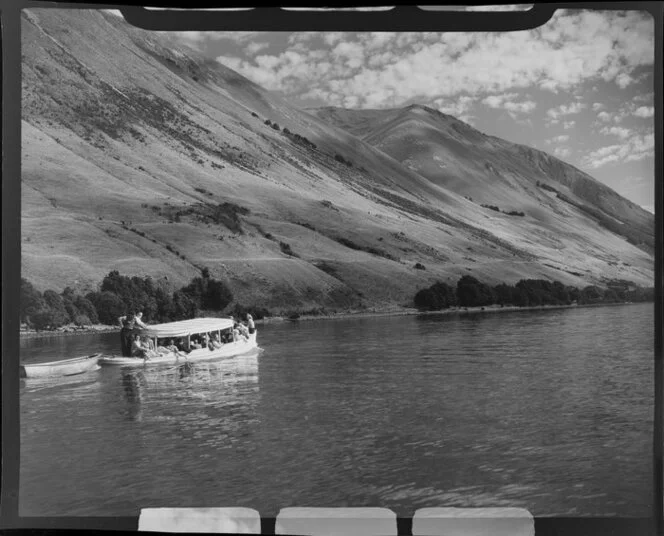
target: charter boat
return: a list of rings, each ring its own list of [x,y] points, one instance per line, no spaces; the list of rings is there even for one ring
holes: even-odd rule
[[[24,364],[20,365],[20,376],[24,378],[39,378],[65,376],[72,376],[99,369],[98,360],[101,356],[100,352],[95,354],[57,361],[32,364]]]
[[[132,335],[138,334],[142,337],[148,337],[153,343],[155,352],[147,357],[103,356],[98,360],[100,365],[141,366],[148,365],[169,365],[182,364],[188,362],[193,363],[226,358],[232,358],[243,355],[257,348],[257,331],[255,330],[246,337],[242,335],[233,337],[234,321],[229,318],[197,318],[192,319],[153,325],[131,331]],[[167,350],[163,345],[172,339],[181,341],[182,350],[177,352]],[[205,341],[206,335],[210,340],[216,334],[221,344],[217,348]],[[197,347],[196,339],[202,342],[202,347]]]

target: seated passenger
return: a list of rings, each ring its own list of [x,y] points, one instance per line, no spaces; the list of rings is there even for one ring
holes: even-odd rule
[[[131,357],[140,357],[144,359],[149,359],[148,353],[148,349],[145,348],[138,334],[136,334],[132,342],[131,347]]]
[[[193,350],[194,349],[198,349],[202,348],[202,346],[198,338],[199,337],[195,337],[191,338],[190,348]]]
[[[214,349],[218,349],[222,347],[223,345],[220,341],[218,335],[216,334],[214,334],[212,338],[211,344],[213,348]]]

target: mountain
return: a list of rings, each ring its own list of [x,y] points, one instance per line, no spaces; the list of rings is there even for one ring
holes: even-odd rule
[[[435,183],[466,196],[472,196],[482,203],[503,204],[512,207],[519,203],[532,208],[541,201],[534,193],[538,182],[551,192],[560,194],[557,198],[561,202],[551,204],[552,208],[565,202],[576,205],[610,230],[650,249],[654,248],[654,216],[582,171],[542,151],[483,134],[469,125],[451,116],[424,106],[412,105],[402,109],[376,110],[353,110],[331,107],[307,110],[325,121],[354,134]]]
[[[353,309],[409,304],[415,291],[437,280],[453,282],[465,273],[489,282],[514,282],[525,277],[556,279],[579,287],[616,278],[652,285],[653,255],[606,226],[594,211],[605,215],[613,203],[620,227],[639,230],[639,211],[629,212],[617,194],[574,185],[583,181],[546,155],[485,136],[458,120],[421,107],[357,114],[345,110],[345,126],[317,112],[301,110],[228,68],[181,45],[167,35],[135,29],[116,16],[98,11],[34,9],[23,12],[22,233],[22,274],[38,288],[90,290],[112,269],[127,275],[149,275],[181,285],[207,267],[212,275],[227,282],[239,303],[281,311],[297,308]],[[407,131],[413,134],[413,147],[423,143],[435,153],[434,164],[397,150],[396,139]],[[512,216],[480,206],[486,203],[526,215]],[[567,201],[537,185],[536,180],[555,186]]]

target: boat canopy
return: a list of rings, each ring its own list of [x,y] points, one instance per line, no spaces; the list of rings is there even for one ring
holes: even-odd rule
[[[228,329],[234,327],[234,322],[229,318],[197,318],[192,319],[160,324],[150,325],[142,329],[135,329],[134,332],[153,337],[163,338],[174,337],[183,337],[191,335]]]

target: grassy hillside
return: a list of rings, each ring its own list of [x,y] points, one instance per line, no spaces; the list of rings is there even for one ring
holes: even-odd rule
[[[231,70],[157,34],[134,29],[113,15],[83,10],[30,10],[23,15],[22,275],[41,289],[71,286],[82,291],[94,287],[110,269],[129,275],[149,275],[182,285],[207,266],[214,277],[227,281],[239,303],[283,309],[320,307],[346,309],[410,303],[415,291],[438,279],[451,281],[468,272],[487,282],[514,282],[523,277],[551,278],[579,286],[617,277],[650,286],[652,279],[652,256],[599,224],[592,214],[530,183],[516,183],[530,195],[510,204],[503,192],[516,178],[498,181],[475,161],[476,153],[469,150],[467,159],[431,125],[397,120],[455,156],[443,164],[456,167],[446,180],[433,180],[421,164],[403,161],[388,148],[390,123],[380,122],[381,142],[369,135],[363,138],[298,109]],[[455,184],[464,178],[485,201],[527,213],[525,217],[510,216],[481,207],[480,198],[469,201]],[[576,192],[564,190],[574,201],[582,200]],[[419,261],[427,270],[413,268]]]

